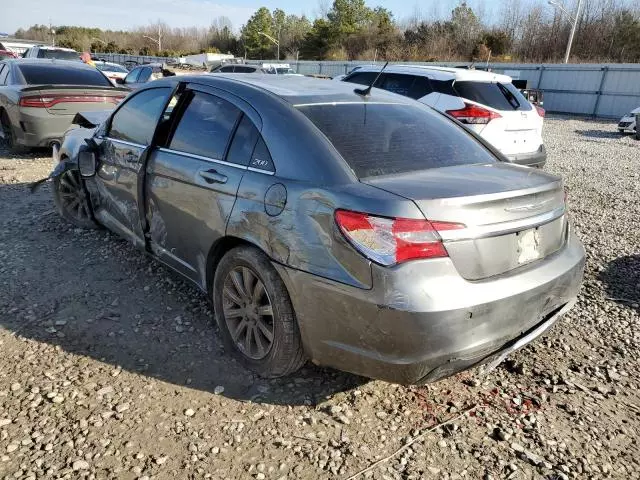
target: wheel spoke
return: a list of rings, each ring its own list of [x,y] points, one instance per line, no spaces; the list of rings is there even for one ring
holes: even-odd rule
[[[256,355],[260,357],[264,357],[266,353],[265,347],[262,340],[262,337],[255,325],[251,328],[253,329],[253,333],[257,349]]]
[[[248,298],[253,289],[254,280],[255,278],[252,272],[246,267],[242,267],[242,277],[243,281],[244,291]]]
[[[259,330],[265,338],[269,343],[270,345],[273,340],[273,333],[265,323],[263,320],[259,319],[257,322],[257,326]]]
[[[78,189],[79,185],[79,184],[76,177],[72,173],[68,173],[65,177],[68,181],[73,187],[74,189]]]
[[[80,205],[81,201],[81,199],[77,196],[75,196],[72,201],[71,200],[68,204],[68,208],[71,210],[74,210]]]
[[[76,190],[75,186],[74,186],[69,182],[69,178],[65,176],[63,176],[60,181],[63,186],[67,188],[70,192],[75,192]]]
[[[251,342],[253,335],[254,331],[254,327],[248,326],[246,330],[246,332],[244,340],[244,346],[246,354],[250,356],[252,355],[251,346]]]
[[[233,270],[230,274],[231,279],[236,290],[240,297],[247,297],[247,294],[243,288],[242,282],[243,282],[242,278],[240,274],[237,270]]]
[[[239,308],[234,308],[236,309],[225,309],[224,312],[225,318],[230,319],[236,318],[240,318],[244,316],[244,310],[243,310]]]
[[[235,329],[231,330],[230,331],[231,336],[233,341],[237,343],[241,333],[244,330],[248,327],[248,323],[245,319],[241,319],[243,320],[239,321]]]
[[[230,286],[226,285],[225,285],[223,289],[223,296],[232,301],[235,305],[240,306],[242,305],[242,301],[240,297],[238,296],[236,292],[234,292]]]
[[[258,315],[263,316],[273,316],[273,311],[272,307],[269,303],[268,305],[260,306],[257,310]]]
[[[253,289],[252,296],[252,300],[255,305],[259,305],[262,297],[265,290],[263,283],[258,279],[257,280],[255,286]]]

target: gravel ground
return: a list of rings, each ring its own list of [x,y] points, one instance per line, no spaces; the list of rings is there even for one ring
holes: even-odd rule
[[[211,323],[208,302],[182,279],[105,230],[85,231],[72,228],[54,214],[48,185],[30,196],[24,184],[47,175],[52,165],[47,152],[12,156],[0,148],[0,401],[0,478],[23,479],[50,478],[219,478],[293,479],[346,478],[420,437],[401,452],[362,476],[379,479],[493,479],[640,478],[640,384],[639,351],[640,290],[639,217],[640,142],[616,134],[614,124],[552,116],[546,120],[545,137],[549,154],[548,171],[565,176],[575,228],[587,248],[588,259],[584,286],[577,307],[545,338],[519,352],[486,377],[466,373],[426,387],[403,387],[309,366],[290,378],[268,381],[254,377],[225,354]],[[427,430],[453,417],[444,427]]]

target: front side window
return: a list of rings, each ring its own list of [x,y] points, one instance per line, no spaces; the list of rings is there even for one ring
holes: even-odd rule
[[[169,148],[174,150],[198,155],[219,160],[223,159],[232,133],[241,114],[240,110],[227,101],[215,96],[205,93],[191,91],[186,101],[186,106],[170,141]]]
[[[359,178],[396,174],[457,165],[481,163],[492,163],[497,160],[485,147],[452,121],[416,102],[415,105],[405,104],[386,104],[346,103],[330,105],[311,105],[298,107],[330,141]]]
[[[125,78],[125,83],[136,83],[142,69],[140,68],[134,68]]]
[[[173,89],[169,88],[153,88],[155,89],[145,90],[128,99],[117,111],[112,118],[110,132],[108,136],[114,139],[126,141],[146,146],[151,144],[156,127],[159,119],[167,102],[168,97]]]

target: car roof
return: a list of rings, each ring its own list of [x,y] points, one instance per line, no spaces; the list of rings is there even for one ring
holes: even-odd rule
[[[52,50],[61,51],[74,52],[78,53],[73,49],[64,47],[56,47],[44,45],[38,45],[30,48],[36,48],[44,50]]]
[[[399,64],[395,65],[389,65],[385,70],[386,73],[400,73],[417,75],[430,73],[438,80],[472,81],[485,82],[494,82],[509,83],[512,81],[511,77],[496,73],[479,70],[450,67],[444,67],[425,65],[406,65]],[[354,73],[361,72],[380,71],[381,66],[373,65],[358,66]]]
[[[301,76],[287,75],[269,75],[248,73],[241,75],[218,73],[212,74],[206,73],[201,75],[177,77],[182,81],[187,81],[191,78],[200,83],[206,83],[216,87],[219,80],[230,81],[242,85],[249,86],[266,91],[295,105],[308,104],[335,103],[375,103],[411,103],[416,101],[379,89],[375,89],[370,96],[366,98],[355,93],[355,88],[366,88],[359,85],[355,86],[353,84]]]
[[[40,58],[9,58],[2,61],[20,65],[34,65],[43,66],[47,65],[51,66],[80,69],[93,69],[95,68],[82,62],[71,60],[50,59]]]

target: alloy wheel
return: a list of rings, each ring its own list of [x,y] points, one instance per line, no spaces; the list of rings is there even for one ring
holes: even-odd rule
[[[274,316],[272,304],[264,285],[256,273],[246,266],[238,266],[231,270],[225,279],[222,293],[223,301],[223,315],[232,340],[238,349],[246,356],[254,360],[260,360],[267,356],[273,344],[274,336]]]
[[[71,170],[63,173],[59,178],[58,189],[62,206],[67,213],[72,217],[80,221],[91,220],[91,216],[87,196],[77,171]]]

